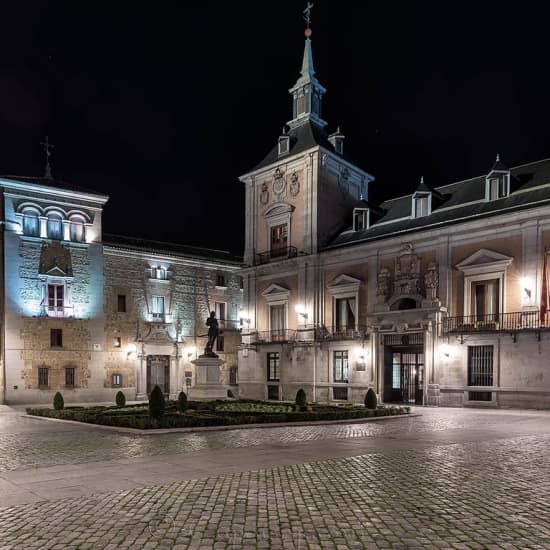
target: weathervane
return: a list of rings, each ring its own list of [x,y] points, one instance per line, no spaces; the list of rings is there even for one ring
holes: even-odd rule
[[[311,35],[312,31],[311,30],[311,8],[313,8],[314,4],[308,1],[306,4],[306,7],[303,11],[303,17],[306,24],[306,28],[305,33],[306,37],[312,36]]]
[[[46,162],[44,178],[52,179],[51,167],[50,163],[51,149],[55,148],[54,144],[49,143],[49,138],[47,135],[45,141],[40,143],[41,144],[46,155]]]

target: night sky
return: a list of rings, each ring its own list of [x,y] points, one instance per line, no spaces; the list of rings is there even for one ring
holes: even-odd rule
[[[39,143],[47,133],[56,146],[52,160],[54,177],[106,193],[111,197],[104,214],[104,231],[109,232],[242,251],[244,194],[237,177],[259,162],[275,143],[284,123],[292,117],[289,90],[298,77],[303,51],[302,0],[255,3],[235,2],[168,3],[74,2],[3,2],[0,11],[2,30],[0,34],[0,174],[43,175],[44,158]],[[312,12],[313,50],[317,78],[328,90],[324,100],[324,117],[332,132],[338,123],[346,137],[346,150],[377,179],[371,186],[371,197],[378,200],[414,190],[422,174],[429,185],[437,186],[488,172],[497,151],[510,166],[550,157],[550,44],[547,13],[523,3],[482,2],[470,3],[429,2],[407,3],[318,0]]]

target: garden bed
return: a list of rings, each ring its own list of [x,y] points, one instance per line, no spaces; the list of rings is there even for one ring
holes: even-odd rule
[[[299,410],[292,404],[242,400],[232,402],[220,401],[198,402],[189,402],[187,410],[183,413],[178,411],[176,402],[167,401],[165,413],[160,419],[150,418],[147,404],[132,405],[123,407],[94,406],[90,407],[67,407],[61,410],[41,408],[27,408],[27,414],[37,416],[127,428],[148,429],[244,425],[248,424],[340,420],[354,420],[363,418],[402,415],[410,413],[410,407],[380,406],[375,409],[368,409],[362,406],[346,407],[310,404],[305,411]]]

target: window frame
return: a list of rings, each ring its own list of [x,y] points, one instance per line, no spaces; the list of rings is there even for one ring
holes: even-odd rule
[[[117,313],[127,313],[127,309],[126,294],[117,294]],[[123,308],[121,310],[121,304],[123,304]]]
[[[122,387],[123,385],[123,377],[121,373],[112,373],[111,376],[111,386],[114,387]],[[115,381],[118,376],[119,381],[117,384]]]
[[[280,382],[280,352],[266,352],[266,374],[267,382]]]
[[[425,217],[431,214],[432,210],[432,194],[428,192],[415,192],[412,197],[412,218],[418,218]],[[426,201],[425,205],[426,207],[426,212],[419,211],[418,206],[421,203],[418,201]]]
[[[51,328],[50,331],[50,348],[63,348],[63,330],[59,328]]]
[[[48,367],[44,365],[38,367],[38,385],[39,389],[45,389],[49,388],[49,367]],[[44,374],[45,376],[45,383],[43,382],[44,378]]]
[[[350,363],[349,350],[333,350],[332,357],[332,382],[334,383],[349,384],[350,378]],[[341,377],[337,378],[337,361],[339,358],[342,362],[341,369]],[[345,361],[345,368],[344,365],[344,359]],[[337,357],[338,354],[341,357]],[[347,379],[345,374],[347,373]]]
[[[76,385],[76,367],[72,366],[68,366],[70,367],[65,367],[65,387],[68,388],[74,388]],[[71,381],[72,379],[72,383],[70,383]]]
[[[467,386],[476,388],[495,387],[495,346],[491,344],[483,344],[481,345],[468,345],[467,350]],[[477,365],[477,370],[474,371],[473,359],[479,360],[479,363],[487,362],[487,365]],[[481,382],[491,382],[489,383],[476,383],[476,379],[478,379],[481,378]],[[474,358],[474,350],[477,350],[479,356]],[[478,371],[488,370],[488,365],[490,365],[490,372],[480,372]],[[483,356],[485,351],[485,357]]]

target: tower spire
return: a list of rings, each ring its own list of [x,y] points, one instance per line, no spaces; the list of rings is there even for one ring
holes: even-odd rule
[[[311,26],[311,9],[314,5],[310,2],[307,2],[306,7],[303,11],[303,16],[306,26],[304,33],[306,37],[302,64],[300,76],[294,85],[289,91],[293,99],[293,119],[287,123],[292,128],[296,127],[306,122],[312,122],[323,128],[327,124],[321,117],[321,109],[322,97],[326,90],[319,82],[315,76],[311,43],[310,37],[312,33]]]
[[[42,146],[46,156],[46,162],[44,176],[45,178],[52,179],[51,165],[50,163],[51,149],[55,148],[54,144],[49,143],[49,138],[50,137],[46,136],[45,141],[40,143]]]

